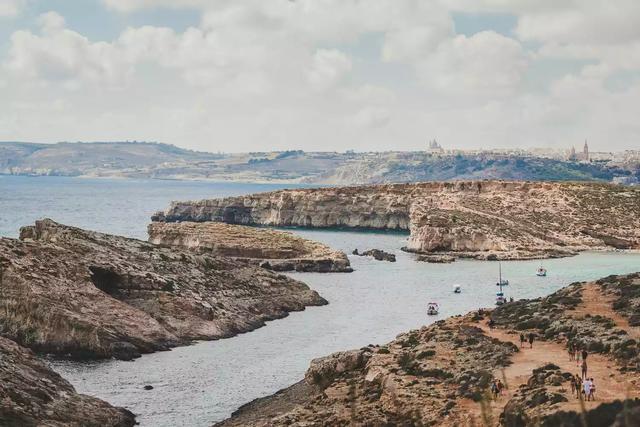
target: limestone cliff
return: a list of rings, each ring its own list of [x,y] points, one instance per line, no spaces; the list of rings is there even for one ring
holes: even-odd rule
[[[569,255],[581,250],[610,248],[627,249],[640,249],[640,189],[602,184],[542,182],[460,181],[444,183],[426,183],[311,189],[286,190],[237,197],[189,202],[173,202],[168,209],[153,216],[153,221],[214,221],[248,225],[255,224],[278,226],[327,227],[410,230],[410,237],[406,250],[421,253],[451,253],[460,256],[494,259],[530,258]]]
[[[325,300],[301,282],[240,261],[157,246],[143,241],[89,231],[62,225],[47,219],[21,230],[20,240],[0,238],[0,333],[38,351],[77,357],[106,357],[133,358],[143,353],[166,349],[192,340],[225,338],[263,326],[265,321],[284,317],[291,311],[304,310],[305,306],[326,304]]]
[[[323,244],[300,237],[289,232],[212,222],[200,223],[192,222],[170,223],[156,223],[149,224],[148,230],[150,243],[176,247],[222,256],[251,261],[271,270],[280,271],[333,272],[352,272],[348,258],[343,252],[335,251]]]
[[[107,403],[95,398],[78,394],[68,382],[37,359],[33,353],[8,339],[0,337],[0,425],[8,427],[24,427],[47,426],[55,427],[70,426],[103,427],[127,427],[135,425],[134,415],[125,409],[113,407]]]

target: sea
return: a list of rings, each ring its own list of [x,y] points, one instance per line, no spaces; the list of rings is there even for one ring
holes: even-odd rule
[[[228,417],[242,404],[269,395],[302,379],[311,360],[334,352],[389,342],[399,334],[447,317],[494,304],[499,263],[490,261],[460,260],[450,264],[430,264],[416,261],[414,255],[399,251],[408,238],[404,233],[298,229],[286,230],[327,244],[350,254],[355,249],[382,249],[396,254],[398,262],[392,263],[349,255],[354,273],[290,273],[292,277],[303,281],[330,302],[328,306],[309,308],[272,322],[257,330],[228,339],[204,342],[144,356],[131,362],[113,360],[86,362],[75,362],[46,358],[48,364],[73,384],[79,392],[98,397],[134,412],[141,426],[209,426]],[[154,211],[166,208],[171,201],[222,197],[298,187],[294,185],[223,183],[186,181],[90,179],[85,178],[0,176],[0,236],[17,238],[20,227],[41,218],[50,218],[69,225],[146,240],[146,228]],[[640,254],[624,252],[586,252],[574,257],[544,261],[547,277],[535,276],[541,261],[510,261],[501,263],[502,275],[511,282],[505,289],[506,296],[517,299],[544,296],[573,282],[597,279],[609,275],[640,271]],[[439,316],[426,316],[428,302],[437,302],[440,306]],[[461,294],[453,294],[453,285],[461,285]]]

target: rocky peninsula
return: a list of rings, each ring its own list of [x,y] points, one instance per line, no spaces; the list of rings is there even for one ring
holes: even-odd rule
[[[167,223],[154,222],[148,226],[149,241],[155,244],[192,250],[197,252],[250,261],[263,267],[276,271],[333,272],[351,272],[350,262],[343,252],[333,250],[324,244],[299,237],[289,232],[214,222],[199,223],[195,222]]]
[[[152,351],[164,350],[196,340],[209,340],[229,337],[261,327],[266,321],[286,317],[290,311],[304,310],[306,306],[321,305],[328,303],[303,283],[242,261],[184,250],[163,247],[143,241],[69,227],[50,220],[43,220],[21,229],[20,239],[0,238],[0,334],[36,351],[80,358],[113,358],[130,359]]]
[[[492,310],[482,310],[446,319],[399,336],[391,343],[381,346],[374,345],[313,360],[303,380],[271,396],[253,401],[216,426],[348,425],[435,425],[458,426],[466,425],[541,426],[627,426],[640,424],[640,350],[637,341],[640,337],[637,315],[640,304],[640,273],[626,276],[612,276],[592,283],[575,283],[544,298],[516,301]],[[576,397],[569,380],[579,369],[566,351],[569,345],[588,351],[588,376],[594,377],[597,388],[596,401],[585,401]],[[500,379],[506,387],[502,395],[491,397],[488,387],[494,379]],[[535,336],[532,347],[520,345],[519,334]]]
[[[524,259],[568,256],[583,250],[616,249],[640,249],[640,189],[606,184],[585,183],[492,181],[459,181],[285,190],[242,196],[199,201],[173,202],[166,211],[156,213],[151,219],[156,222],[209,221],[249,225],[292,226],[323,228],[353,228],[409,231],[410,236],[405,250],[421,254],[435,254],[484,259]]]
[[[10,427],[24,427],[47,426],[55,427],[70,426],[105,427],[129,427],[135,425],[135,416],[130,412],[121,408],[116,408],[96,398],[78,394],[69,383],[39,360],[31,351],[21,347],[11,340],[0,337],[0,425]]]

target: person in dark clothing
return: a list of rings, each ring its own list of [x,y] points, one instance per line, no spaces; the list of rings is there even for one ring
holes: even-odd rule
[[[522,348],[524,345],[526,341],[526,339],[524,333],[521,333],[520,336],[520,347]]]
[[[582,364],[581,371],[582,375],[582,379],[585,380],[587,378],[588,370],[586,360],[583,359]]]
[[[535,338],[535,336],[533,332],[530,332],[528,336],[528,341],[530,345],[530,347],[531,349]]]
[[[581,354],[583,362],[584,361],[586,361],[588,354],[587,350],[585,349],[583,349]]]

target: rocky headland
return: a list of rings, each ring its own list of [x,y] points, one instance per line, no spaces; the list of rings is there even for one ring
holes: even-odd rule
[[[626,276],[613,276],[591,283],[575,283],[547,297],[510,303],[492,310],[483,310],[439,321],[432,325],[400,335],[391,343],[381,346],[374,345],[313,360],[302,381],[269,397],[258,399],[242,407],[218,426],[352,425],[453,426],[489,425],[518,426],[627,426],[640,424],[640,350],[638,343],[640,332],[636,319],[640,304],[640,273]],[[594,378],[597,385],[596,401],[585,401],[575,396],[569,379],[580,370],[566,352],[569,344],[588,351],[588,376]],[[493,379],[500,379],[507,386],[503,394],[493,398],[488,390]],[[532,347],[519,345],[520,333],[536,336]]]
[[[333,250],[324,244],[299,237],[289,232],[214,222],[197,223],[193,222],[169,223],[154,222],[148,226],[149,241],[155,244],[192,250],[197,252],[250,261],[270,270],[280,271],[327,272],[351,272],[350,262],[343,252]]]
[[[391,253],[378,249],[369,249],[361,252],[356,248],[351,254],[358,256],[371,257],[378,261],[396,262],[396,258],[395,254]]]
[[[421,254],[435,254],[493,260],[502,259],[524,259],[569,256],[584,250],[615,249],[640,249],[640,189],[605,184],[585,183],[484,181],[439,182],[369,186],[285,190],[235,197],[197,201],[173,202],[166,211],[156,213],[151,219],[156,222],[209,221],[249,225],[292,226],[324,228],[353,228],[409,231],[410,236],[405,250]]]
[[[8,427],[31,427],[40,426],[61,427],[65,426],[108,427],[129,427],[135,425],[135,416],[130,412],[121,408],[116,408],[98,399],[76,393],[72,385],[50,369],[29,350],[21,347],[11,340],[0,337],[0,425]]]
[[[229,337],[261,327],[266,321],[286,317],[290,311],[304,310],[306,306],[321,305],[328,303],[303,283],[243,261],[189,251],[163,247],[138,240],[84,230],[59,224],[51,220],[43,220],[21,229],[20,239],[0,238],[0,334],[36,351],[80,358],[113,358],[130,359],[149,352],[164,350],[196,340],[209,340]]]

